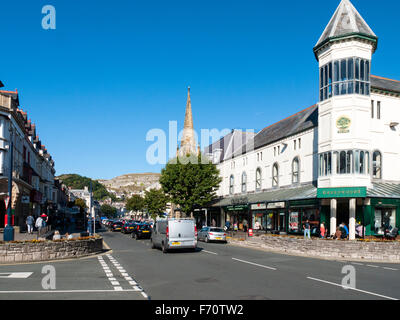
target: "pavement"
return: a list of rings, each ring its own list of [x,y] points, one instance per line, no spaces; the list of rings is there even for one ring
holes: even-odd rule
[[[0,266],[0,299],[83,299],[184,300],[268,300],[272,299],[339,300],[387,300],[400,299],[400,265],[372,264],[343,261],[331,261],[284,255],[237,246],[230,244],[199,242],[197,252],[181,251],[171,252],[164,254],[159,250],[151,248],[149,240],[134,240],[130,236],[115,232],[102,232],[103,237],[108,246],[112,249],[104,254],[89,258],[66,261],[7,266]],[[55,287],[49,288],[46,278],[46,265],[54,266],[56,274]],[[354,276],[355,284],[351,288],[343,287],[342,282],[350,271]]]

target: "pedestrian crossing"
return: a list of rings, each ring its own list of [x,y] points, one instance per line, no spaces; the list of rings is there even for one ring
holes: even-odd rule
[[[98,257],[98,260],[115,291],[126,291],[126,290],[139,292],[145,299],[149,299],[149,297],[135,279],[131,276],[128,273],[116,259],[110,254],[106,254],[107,261],[101,256]]]

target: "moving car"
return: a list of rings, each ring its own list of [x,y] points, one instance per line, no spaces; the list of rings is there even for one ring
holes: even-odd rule
[[[206,242],[213,241],[221,241],[226,243],[226,233],[223,228],[215,227],[204,227],[199,231],[198,236],[198,241],[202,240]]]
[[[122,229],[122,222],[117,221],[117,222],[112,223],[110,226],[110,230],[114,232],[115,231],[121,231]]]
[[[127,234],[128,233],[133,233],[131,232],[135,229],[135,225],[134,224],[130,222],[126,222],[123,226],[121,230],[121,233]]]
[[[132,234],[132,238],[136,239],[136,240],[144,238],[150,239],[152,231],[150,225],[146,224],[137,224],[135,228],[133,229]]]
[[[194,219],[184,218],[180,219],[176,218],[169,218],[165,219],[161,219],[156,221],[153,227],[153,231],[151,235],[152,248],[161,248],[164,254],[170,249],[191,249],[195,252],[197,245],[197,231]]]

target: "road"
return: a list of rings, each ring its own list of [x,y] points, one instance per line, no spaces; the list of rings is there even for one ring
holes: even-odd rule
[[[222,299],[226,300],[249,299],[253,300],[286,299],[372,299],[385,300],[400,299],[400,265],[368,263],[356,263],[305,258],[272,253],[226,244],[199,242],[197,252],[172,252],[164,254],[159,250],[150,248],[150,240],[133,240],[130,236],[119,233],[103,232],[103,238],[112,251],[95,257],[75,260],[0,267],[0,299],[96,299],[175,300],[207,300]],[[55,288],[44,289],[41,282],[46,275],[42,272],[45,265],[53,265],[56,273]],[[341,284],[346,274],[341,272],[349,266],[355,270],[355,288],[344,289]]]

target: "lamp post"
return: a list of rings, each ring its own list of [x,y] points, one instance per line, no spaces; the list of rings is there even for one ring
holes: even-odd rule
[[[12,203],[12,186],[13,164],[13,134],[11,125],[11,121],[10,124],[9,130],[10,136],[10,145],[9,143],[10,151],[10,162],[9,167],[8,188],[8,193],[9,199],[7,209],[7,224],[5,228],[4,229],[3,240],[6,241],[13,241],[14,239],[14,229],[12,225],[12,209],[11,211]]]

